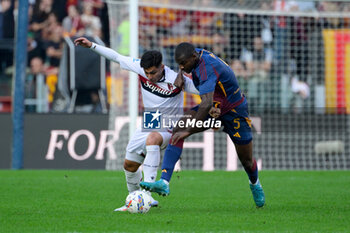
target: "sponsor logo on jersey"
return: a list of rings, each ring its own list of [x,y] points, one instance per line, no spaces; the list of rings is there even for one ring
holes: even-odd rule
[[[139,75],[139,77],[142,88],[156,95],[164,98],[173,97],[179,94],[181,91],[180,89],[176,87],[174,88],[173,86],[168,90],[161,87],[151,82],[143,76]]]

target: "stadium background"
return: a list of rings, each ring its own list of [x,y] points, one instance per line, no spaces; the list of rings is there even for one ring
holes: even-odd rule
[[[350,169],[349,139],[350,85],[349,59],[350,23],[348,1],[198,1],[171,1],[139,1],[138,29],[139,37],[139,54],[149,49],[159,49],[163,54],[165,63],[176,71],[177,67],[172,58],[175,45],[182,41],[189,41],[216,53],[232,66],[247,97],[254,127],[254,153],[262,169],[292,170],[319,170]],[[28,32],[28,69],[25,88],[26,104],[24,135],[24,168],[121,169],[126,144],[129,136],[127,124],[120,128],[120,122],[128,117],[128,73],[121,71],[118,65],[101,62],[88,50],[75,51],[75,59],[70,58],[69,37],[84,35],[94,38],[98,37],[107,45],[123,54],[128,55],[130,25],[127,1],[60,1],[39,0],[31,1]],[[16,8],[15,1],[1,1],[1,91],[1,146],[4,151],[0,159],[0,168],[11,168],[12,123],[10,111],[17,106],[11,105],[11,94],[13,69],[14,31]],[[181,162],[181,169],[226,170],[241,169],[231,144],[227,144],[226,135],[221,132],[209,133],[192,136],[184,151]],[[199,102],[198,97],[186,95],[185,106],[191,106]],[[78,14],[73,12],[67,18],[68,10],[78,7]],[[77,99],[72,106],[72,95],[77,89]],[[35,71],[34,59],[39,63],[40,72]],[[44,76],[44,83],[40,87],[40,73]],[[108,108],[107,114],[104,109],[105,95]],[[57,145],[60,140],[64,144],[60,149]],[[53,149],[54,156],[50,156],[49,149]],[[76,70],[72,73],[72,60]],[[107,72],[103,76],[104,66]],[[141,103],[138,109],[142,113]]]

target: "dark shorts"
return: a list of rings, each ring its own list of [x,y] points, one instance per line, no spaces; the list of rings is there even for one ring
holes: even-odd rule
[[[245,99],[244,102],[237,107],[223,115],[216,119],[222,121],[223,131],[227,133],[233,142],[233,143],[241,145],[249,144],[252,140],[252,136],[251,121],[249,118],[247,102]],[[197,111],[199,105],[198,105],[194,107],[191,109]],[[210,118],[209,114],[207,118]]]

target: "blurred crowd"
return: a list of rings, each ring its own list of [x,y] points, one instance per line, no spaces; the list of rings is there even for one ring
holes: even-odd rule
[[[108,41],[108,20],[106,4],[99,0],[29,0],[28,37],[27,35],[28,51],[28,65],[30,65],[33,58],[40,58],[44,64],[47,72],[53,72],[57,73],[57,69],[62,51],[63,35],[71,36],[76,35],[98,36],[104,40]],[[1,5],[0,10],[1,14],[0,27],[0,39],[14,39],[14,34],[15,22],[17,14],[18,0],[1,0]],[[2,63],[2,69],[5,67]]]
[[[97,36],[108,44],[109,38],[109,34],[107,8],[106,3],[100,0],[29,0],[29,8],[27,44],[27,56],[28,76],[26,82],[26,98],[31,98],[37,96],[36,89],[36,76],[40,74],[44,75],[46,84],[51,80],[51,86],[48,86],[49,92],[48,97],[52,103],[52,96],[59,71],[60,60],[62,55],[63,43],[63,36]],[[6,43],[13,44],[15,24],[18,12],[18,0],[1,0],[0,9],[0,38],[4,48],[0,48],[2,54],[0,60],[0,72],[2,80],[13,73],[13,49],[6,51]],[[30,103],[28,109],[33,109]]]
[[[231,1],[229,6],[238,9],[247,9],[247,2],[253,2],[255,9],[267,12],[283,12],[279,14],[262,14],[228,13],[214,12],[209,10],[221,4],[219,0],[192,0],[192,6],[201,6],[206,11],[172,9],[148,7],[139,7],[139,32],[140,54],[149,49],[157,49],[162,51],[164,55],[164,63],[176,69],[173,59],[174,48],[180,41],[189,41],[200,47],[204,47],[218,55],[232,67],[252,106],[267,107],[272,98],[279,100],[272,102],[278,106],[287,107],[291,104],[301,104],[308,99],[312,90],[310,86],[324,83],[324,69],[323,58],[322,30],[326,28],[340,29],[350,27],[350,17],[308,17],[282,13],[305,12],[339,12],[350,13],[350,3],[343,1],[302,1],[280,0],[244,1],[243,0]],[[48,86],[50,102],[53,97],[55,78],[59,72],[59,65],[62,54],[63,36],[98,36],[109,46],[109,32],[107,4],[100,0],[29,0],[28,53],[28,78],[26,87],[32,96],[36,96],[34,82],[36,75],[43,74],[52,86]],[[13,61],[12,51],[6,49],[7,39],[14,38],[14,28],[17,12],[18,0],[0,0],[0,48],[1,52],[0,65],[0,75],[11,73],[11,68]],[[128,33],[128,17],[123,21],[116,24],[119,28],[118,33]],[[171,5],[188,5],[188,0],[163,0]],[[279,94],[284,87],[291,92],[291,97],[285,100]],[[128,38],[122,45],[120,52],[128,55]]]
[[[282,108],[289,109],[295,107],[296,111],[313,104],[314,99],[309,98],[314,90],[312,88],[319,84],[324,84],[324,56],[323,37],[322,33],[324,29],[339,29],[350,28],[350,3],[346,1],[297,1],[291,0],[231,1],[195,0],[191,1],[183,0],[166,0],[171,5],[184,5],[192,3],[192,9],[188,10],[143,8],[140,12],[140,42],[144,48],[163,48],[166,59],[166,64],[171,64],[172,60],[174,47],[178,43],[185,40],[193,43],[199,47],[203,47],[213,52],[226,61],[233,69],[246,95],[253,110],[263,111],[267,108]],[[210,11],[210,9],[224,6],[226,1],[226,7],[242,10],[238,13],[223,13],[219,11]],[[342,14],[346,17],[334,16],[321,17],[315,15],[324,13]],[[196,6],[199,6],[205,10],[196,11]]]

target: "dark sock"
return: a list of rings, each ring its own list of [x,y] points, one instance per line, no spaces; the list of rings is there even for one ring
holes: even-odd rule
[[[179,159],[181,155],[182,151],[183,145],[184,140],[180,140],[176,145],[171,145],[171,139],[170,142],[165,151],[165,152],[162,164],[162,170],[161,179],[167,180],[169,182],[172,176],[173,171],[176,163]]]
[[[250,168],[244,168],[248,176],[251,183],[254,184],[255,184],[258,179],[258,169],[257,164],[255,159],[253,159],[253,166]]]

